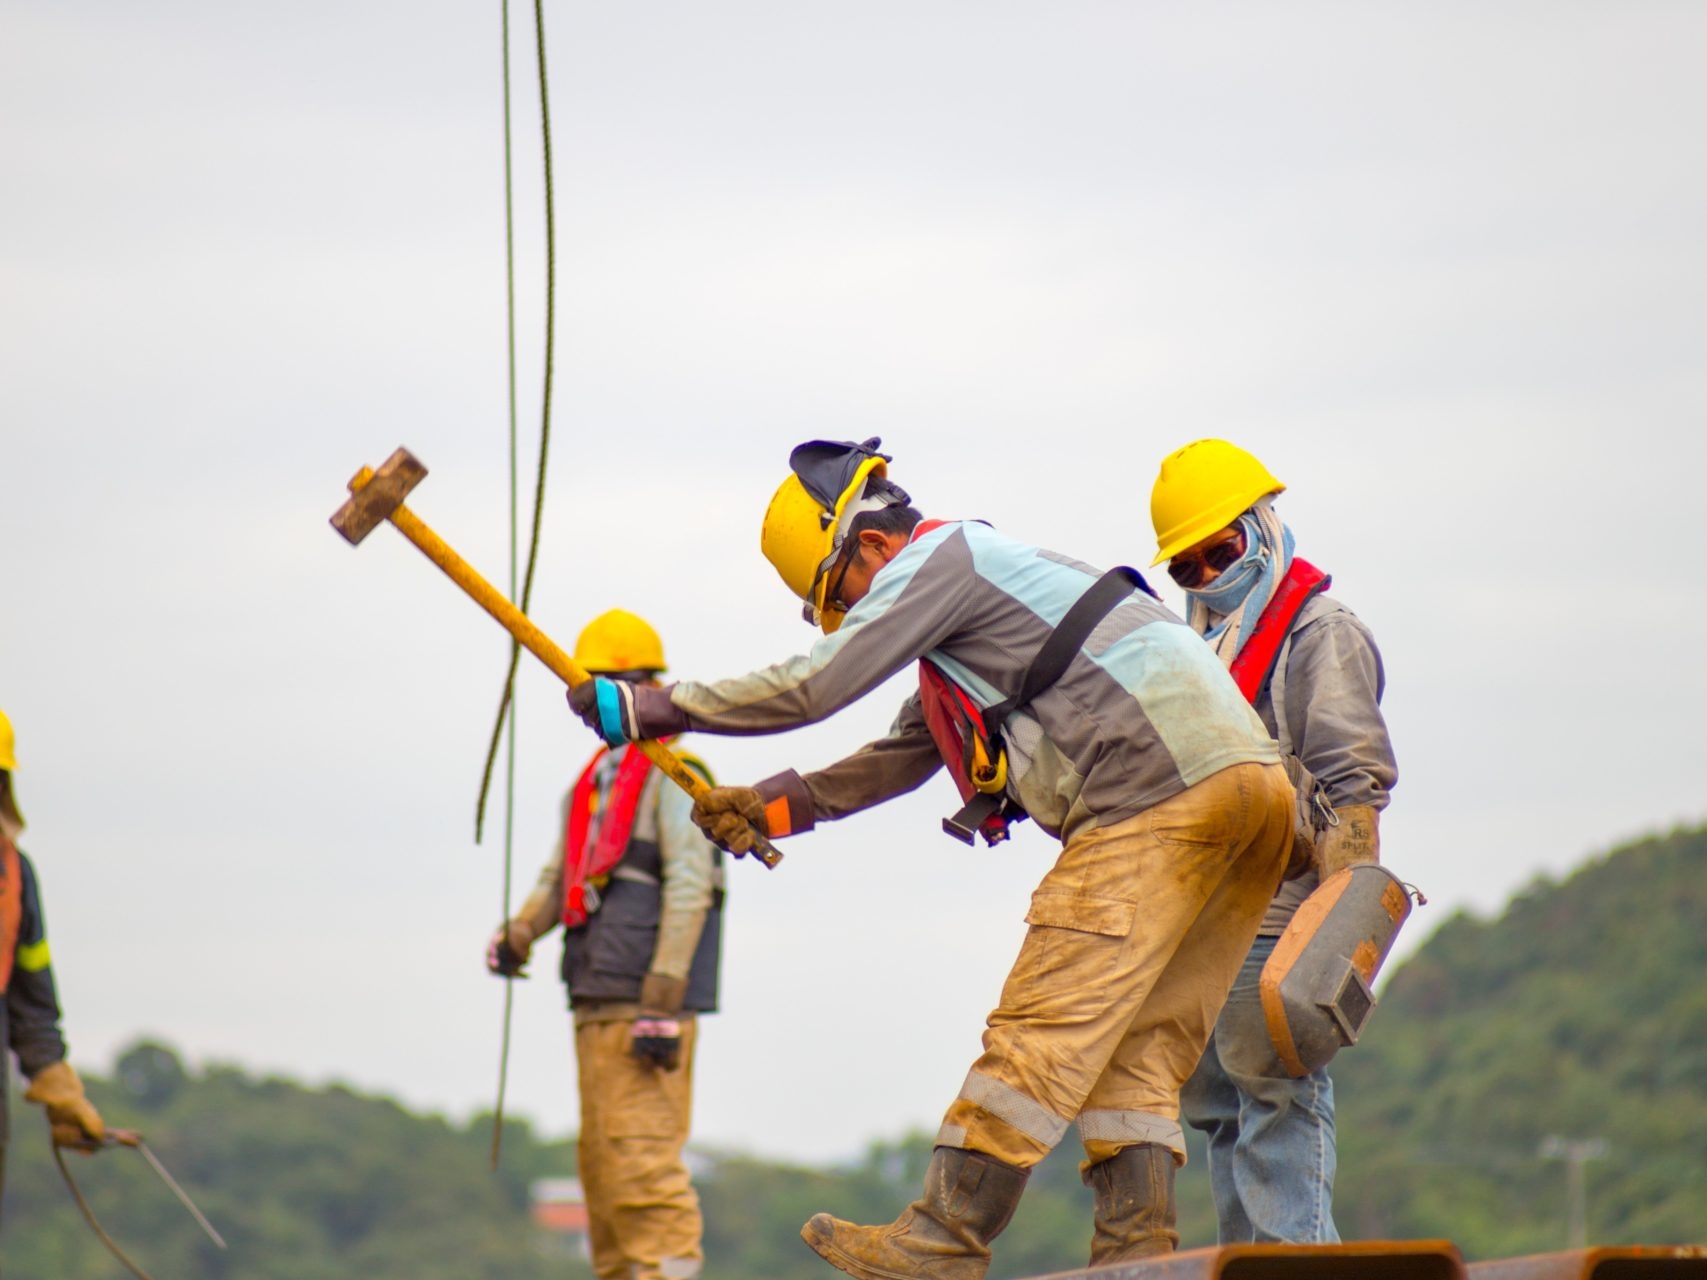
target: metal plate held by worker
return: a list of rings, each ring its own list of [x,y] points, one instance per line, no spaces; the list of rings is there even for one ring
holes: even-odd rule
[[[1397,877],[1377,863],[1359,863],[1334,873],[1301,904],[1266,963],[1260,978],[1261,1000],[1269,1033],[1281,1061],[1295,1078],[1325,1065],[1341,1047],[1355,1043],[1375,1006],[1372,983],[1411,907],[1410,897]]]
[[[1465,1280],[1466,1272],[1460,1253],[1450,1241],[1369,1241],[1330,1245],[1247,1244],[1192,1250],[1134,1262],[1063,1273],[1041,1280],[1220,1280]]]
[[[1594,1248],[1474,1263],[1469,1267],[1470,1280],[1707,1280],[1707,1244],[1691,1246],[1630,1246]]]

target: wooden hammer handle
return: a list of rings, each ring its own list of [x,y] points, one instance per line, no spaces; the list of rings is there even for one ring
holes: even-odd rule
[[[406,507],[400,504],[388,518],[411,542],[555,674],[574,688],[592,677],[506,597]],[[656,740],[641,740],[633,744],[674,782],[696,799],[709,789],[705,781],[666,746]],[[754,854],[769,868],[774,868],[784,857],[763,831],[754,829]],[[365,481],[359,474],[350,487],[357,491]]]

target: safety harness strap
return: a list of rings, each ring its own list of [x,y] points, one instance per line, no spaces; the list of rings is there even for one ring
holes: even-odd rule
[[[1137,589],[1155,595],[1136,568],[1120,565],[1102,575],[1069,609],[1043,643],[1022,676],[1018,690],[1013,695],[982,710],[983,733],[992,759],[1002,753],[1001,735],[1011,713],[1027,705],[1061,678],[1098,624]],[[969,844],[982,831],[988,844],[1006,838],[1006,824],[1027,815],[1002,792],[979,791],[954,816],[943,821],[944,830]],[[945,757],[945,761],[953,770],[959,762]]]
[[[1243,695],[1254,705],[1275,669],[1280,651],[1299,615],[1312,598],[1331,586],[1331,576],[1300,557],[1295,558],[1230,667],[1230,671]]]

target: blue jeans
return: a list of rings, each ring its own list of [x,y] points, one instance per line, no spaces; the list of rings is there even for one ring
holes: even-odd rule
[[[1294,1080],[1279,1062],[1267,1032],[1260,1001],[1259,976],[1278,939],[1260,936],[1246,957],[1202,1059],[1180,1095],[1185,1122],[1208,1135],[1208,1164],[1221,1245],[1254,1242],[1337,1243],[1340,1238],[1332,1218],[1331,1202],[1336,1163],[1333,1086],[1324,1068]]]

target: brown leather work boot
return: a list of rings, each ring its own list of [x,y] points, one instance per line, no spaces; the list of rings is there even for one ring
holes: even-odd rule
[[[888,1226],[857,1226],[820,1212],[801,1229],[802,1239],[827,1262],[862,1280],[983,1280],[990,1262],[989,1244],[1009,1223],[1029,1177],[1029,1170],[1016,1168],[979,1152],[937,1146],[926,1173],[923,1193]]]
[[[1093,1189],[1095,1200],[1094,1231],[1090,1256],[1091,1266],[1135,1260],[1172,1252],[1178,1244],[1174,1190],[1175,1164],[1172,1151],[1163,1145],[1146,1143],[1123,1148],[1113,1157],[1088,1168],[1082,1180]]]

